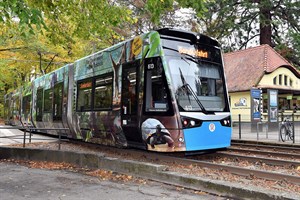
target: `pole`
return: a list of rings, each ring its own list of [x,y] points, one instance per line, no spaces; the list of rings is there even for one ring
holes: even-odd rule
[[[295,125],[294,114],[293,112],[292,116],[293,130],[293,134],[292,132],[293,136],[293,145],[295,142]]]
[[[59,133],[59,145],[58,149],[61,150],[61,132],[59,131],[58,135]]]
[[[31,129],[29,129],[29,143],[31,143],[32,133]]]
[[[24,133],[23,144],[23,148],[25,148],[26,136],[26,129],[24,129]]]
[[[239,116],[239,139],[241,139],[241,114],[237,115]]]

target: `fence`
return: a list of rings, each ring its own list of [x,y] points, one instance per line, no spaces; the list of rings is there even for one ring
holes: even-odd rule
[[[262,120],[258,122],[252,123],[248,121],[249,116],[244,116],[240,114],[236,116],[233,116],[234,119],[238,119],[239,120],[233,122],[233,127],[232,138],[234,139],[261,140],[279,142],[283,142],[281,139],[280,134],[280,130],[283,125],[284,120],[288,118],[289,118],[290,121],[292,125],[292,129],[294,134],[294,137],[284,142],[289,143],[300,143],[300,121],[297,120],[298,116],[297,116],[292,113],[287,114],[285,113],[280,113],[278,117],[278,122],[269,122],[266,120]]]
[[[1,127],[0,128],[1,129],[8,129],[23,130],[23,135],[2,136],[0,136],[0,140],[1,138],[14,139],[23,139],[23,147],[25,147],[26,141],[27,133],[29,133],[29,143],[31,143],[32,139],[32,132],[35,131],[40,130],[38,131],[48,130],[46,131],[55,130],[62,130],[58,132],[58,149],[60,150],[61,148],[62,135],[61,131],[65,131],[65,132],[69,130],[69,128],[36,128],[23,126],[3,127],[5,126]],[[38,140],[57,140],[57,139],[48,138],[46,139],[39,138]]]

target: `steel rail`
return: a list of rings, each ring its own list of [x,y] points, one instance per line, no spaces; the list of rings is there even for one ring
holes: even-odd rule
[[[230,147],[226,149],[228,150],[226,151],[233,152],[250,153],[250,154],[252,153],[253,154],[266,155],[270,157],[272,156],[277,157],[281,157],[295,159],[300,159],[300,154],[295,154],[284,152],[276,152],[268,151],[256,150],[246,149],[242,149]]]
[[[192,165],[195,166],[195,165],[211,169],[220,170],[224,170],[230,173],[246,177],[253,177],[276,181],[280,181],[284,180],[290,183],[294,183],[295,184],[300,185],[300,180],[299,176],[283,174],[275,172],[270,172],[261,170],[257,170],[253,169],[243,168],[239,166],[232,166],[223,164],[213,163],[206,161],[201,161],[192,159],[184,158],[180,158],[172,156],[159,155],[155,154],[151,154],[152,159],[156,161],[167,161],[178,164]]]
[[[235,159],[241,159],[253,162],[260,162],[271,165],[284,166],[300,166],[300,162],[296,161],[284,160],[275,159],[260,157],[256,157],[244,155],[235,154],[224,152],[217,152],[219,153],[215,153],[214,156],[218,156]]]
[[[245,143],[231,143],[232,147],[238,146],[242,147],[259,148],[270,149],[274,151],[286,151],[295,153],[299,153],[300,155],[300,145],[299,147],[297,146],[286,146],[278,145],[278,146],[262,144]]]
[[[192,163],[202,167],[206,167],[212,169],[221,170],[225,170],[229,172],[230,173],[248,177],[252,177],[253,176],[257,178],[261,178],[269,180],[280,181],[285,180],[289,183],[293,183],[299,185],[300,185],[300,176],[281,174],[281,173],[258,170],[243,168],[235,166],[231,166],[222,164],[217,164],[204,161],[193,161]]]

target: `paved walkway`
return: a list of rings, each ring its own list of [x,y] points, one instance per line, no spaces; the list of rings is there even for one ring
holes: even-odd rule
[[[279,131],[279,126],[278,124],[274,124],[272,128],[267,128],[266,124],[260,124],[259,127],[259,131],[257,131],[257,127],[256,126],[252,127],[252,131],[251,128],[251,124],[247,123],[248,124],[242,123],[240,131],[237,123],[233,127],[232,135],[232,139],[239,140],[239,139],[244,140],[258,141],[269,142],[280,143],[285,144],[283,143],[289,144],[293,144],[293,141],[287,141],[283,142],[280,140]],[[300,145],[300,124],[295,124],[295,144]]]
[[[96,199],[119,200],[119,199],[126,200],[138,199],[149,200],[159,199],[170,200],[180,199],[187,200],[201,199],[208,200],[225,200],[228,198],[215,196],[202,192],[195,193],[193,190],[183,189],[176,189],[176,186],[173,186],[157,182],[147,181],[113,181],[108,178],[101,178],[90,176],[80,173],[76,173],[64,170],[54,170],[31,168],[10,163],[0,162],[1,179],[0,180],[0,200],[7,200],[17,199],[28,200],[38,200],[42,199],[47,200],[59,199],[66,200],[81,200]]]
[[[263,188],[255,186],[242,186],[238,183],[219,180],[212,180],[205,178],[192,175],[180,174],[167,170],[164,166],[151,163],[140,162],[113,158],[101,155],[79,153],[68,151],[47,150],[24,148],[15,148],[0,146],[0,158],[12,159],[29,158],[32,160],[39,160],[57,162],[63,161],[69,163],[77,165],[81,167],[111,170],[119,173],[145,177],[144,178],[192,189],[208,191],[217,194],[221,194],[239,199],[249,198],[256,199],[300,199],[299,194],[291,193],[288,194],[273,190],[266,190]],[[13,166],[1,165],[0,161],[0,170],[3,176],[0,182],[0,197],[8,197],[6,199],[51,199],[55,198],[68,199],[74,199],[74,197],[80,199],[94,199],[94,197],[100,195],[100,197],[104,194],[98,193],[93,196],[85,196],[80,187],[87,188],[87,194],[91,193],[88,191],[96,191],[95,188],[102,190],[102,185],[83,185],[80,183],[76,186],[77,181],[85,177],[72,178],[66,177],[61,180],[68,179],[70,184],[66,184],[55,186],[42,185],[42,188],[32,188],[32,184],[39,186],[39,182],[33,182],[40,179],[36,175],[28,173],[26,168],[18,174],[16,173],[20,168],[13,169]],[[185,197],[175,192],[172,197],[170,194],[162,197],[168,199],[176,199],[180,196],[181,199],[216,199],[216,196],[212,197],[210,195],[196,196],[189,192]],[[242,139],[252,140],[256,140],[257,133],[252,133],[250,128],[243,126],[241,130]],[[278,142],[278,133],[273,131],[268,133],[268,138],[264,138],[265,135],[259,135],[259,140],[275,142]],[[153,193],[159,196],[155,196],[141,195],[136,199],[145,199],[162,198],[161,194],[168,192],[152,189]],[[116,185],[108,190],[104,189],[105,194],[115,193],[117,191],[124,190],[123,186]],[[61,173],[57,175],[49,174],[45,177],[46,183],[52,182],[56,184],[50,177],[61,177]],[[102,197],[113,199],[127,199],[122,194],[118,196],[107,195]],[[130,192],[125,189],[128,199],[132,199],[139,192]],[[238,139],[238,127],[234,127],[233,138]],[[22,180],[18,178],[12,178],[12,174],[17,175],[17,177],[31,177],[34,179],[26,179]],[[15,191],[16,188],[22,188],[19,193],[13,193],[13,191],[7,190],[7,186]],[[84,196],[74,196],[72,191],[78,191]],[[28,191],[25,182],[31,185]],[[133,190],[141,186],[132,186]],[[145,191],[150,190],[152,186],[148,188],[145,187]],[[40,195],[47,191],[47,196]],[[0,129],[0,137],[4,130]],[[21,174],[24,170],[27,174]],[[33,191],[39,191],[38,195]],[[51,196],[49,196],[49,191],[51,191]],[[66,193],[62,191],[71,191]],[[9,174],[13,170],[14,173]],[[17,182],[12,182],[13,179]],[[39,176],[40,170],[37,174]],[[36,196],[38,198],[31,198]],[[296,142],[299,144],[299,140]]]
[[[15,127],[0,125],[0,146],[16,144],[23,144],[24,142],[24,131],[22,131],[18,129],[12,129]],[[31,142],[47,142],[45,141],[52,142],[57,141],[57,139],[56,138],[48,137],[43,135],[37,134],[32,134],[30,137],[30,133],[26,132],[25,143],[25,144]]]

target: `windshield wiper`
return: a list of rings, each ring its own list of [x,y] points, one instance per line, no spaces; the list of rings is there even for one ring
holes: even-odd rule
[[[191,94],[196,101],[199,106],[203,112],[203,113],[207,114],[208,113],[205,108],[201,102],[198,98],[194,91],[192,90],[191,86],[187,83],[186,83],[182,85],[182,88],[185,88],[190,94],[191,92]]]
[[[203,113],[207,114],[208,113],[205,108],[201,102],[198,98],[197,96],[189,84],[186,82],[184,77],[180,68],[179,68],[181,80],[182,80],[183,84],[181,87],[182,89],[183,87],[186,91],[188,97],[189,99],[189,95],[188,92],[193,96],[199,106],[203,112]],[[190,102],[190,99],[189,100]]]

